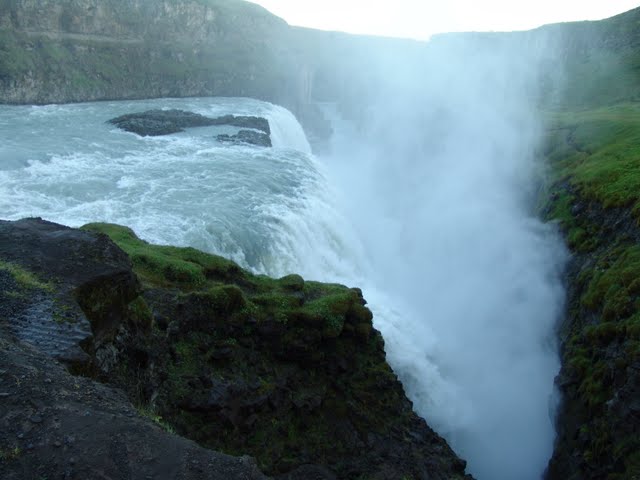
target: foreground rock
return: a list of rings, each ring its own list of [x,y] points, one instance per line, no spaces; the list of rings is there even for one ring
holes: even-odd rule
[[[129,402],[123,393],[85,378],[75,377],[47,356],[33,348],[12,342],[7,331],[0,331],[0,476],[5,480],[50,478],[89,479],[107,478],[160,479],[261,480],[266,478],[259,471],[254,461],[248,457],[238,458],[211,451],[198,446],[193,442],[167,432],[148,418],[143,417]]]
[[[125,115],[109,120],[108,122],[126,131],[143,136],[159,136],[182,132],[187,128],[225,125],[244,128],[250,128],[263,132],[268,139],[271,132],[268,121],[264,118],[252,116],[239,116],[229,115],[213,118],[194,113],[176,109],[170,110],[153,110]]]
[[[152,246],[138,239],[131,230],[113,225],[89,225],[83,232],[35,219],[1,223],[0,280],[5,284],[1,321],[14,337],[37,344],[21,319],[48,298],[50,314],[42,316],[42,324],[51,330],[53,324],[89,325],[85,337],[73,341],[86,357],[71,365],[80,373],[99,378],[123,390],[138,409],[160,423],[203,446],[234,455],[253,455],[262,471],[283,479],[401,479],[405,478],[464,479],[465,463],[414,413],[398,379],[386,363],[382,336],[372,327],[372,317],[358,289],[306,281],[294,274],[277,280],[244,271],[230,261],[188,248]],[[30,385],[37,389],[41,379],[49,378],[52,393],[75,381],[78,402],[87,397],[94,403],[76,404],[76,396],[51,395],[51,403],[39,404],[39,391],[25,390],[21,401],[19,385],[3,377],[11,389],[1,392],[23,406],[25,398],[34,398],[35,405],[18,413],[10,403],[2,416],[7,425],[19,415],[48,427],[38,442],[69,453],[77,464],[93,468],[100,452],[122,472],[139,472],[158,459],[174,472],[191,466],[181,460],[185,455],[206,471],[205,453],[185,440],[177,440],[137,417],[123,397],[90,381],[70,378],[53,363],[45,370],[43,356],[5,340],[15,353],[3,358],[12,374],[24,362]],[[94,417],[98,454],[80,449],[71,451],[66,438],[88,426],[78,421]],[[251,462],[220,457],[241,470],[230,471],[228,478],[261,478]],[[5,457],[13,463],[28,446],[11,440],[21,433],[9,432],[4,438]],[[50,458],[47,446],[28,459],[35,466]],[[168,449],[166,437],[177,444],[177,456],[163,455]],[[70,465],[57,456],[51,461],[65,469]],[[128,451],[135,452],[124,460],[119,457]],[[157,430],[157,439],[145,429]]]
[[[80,371],[95,370],[98,366],[96,359],[102,364],[118,362],[113,345],[116,337],[124,331],[131,337],[145,336],[151,325],[151,317],[140,296],[141,290],[138,280],[132,271],[129,257],[108,239],[40,220],[31,219],[14,222],[0,221],[0,284],[3,288],[0,294],[0,310],[8,321],[8,328],[18,339],[35,345],[42,351]]]

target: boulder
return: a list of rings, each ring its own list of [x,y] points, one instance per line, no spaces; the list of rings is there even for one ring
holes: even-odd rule
[[[177,109],[163,110],[156,109],[143,112],[128,114],[111,119],[107,122],[128,132],[135,133],[141,136],[161,136],[184,131],[186,128],[225,125],[258,130],[269,136],[270,128],[268,120],[262,117],[226,115],[214,118],[205,116],[195,113]]]

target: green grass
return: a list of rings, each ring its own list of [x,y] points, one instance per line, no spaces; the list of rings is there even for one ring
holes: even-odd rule
[[[107,234],[127,253],[132,260],[135,272],[144,283],[151,286],[176,287],[189,291],[205,287],[209,280],[234,280],[241,281],[246,274],[235,263],[218,256],[207,254],[192,248],[181,248],[169,246],[152,245],[138,238],[132,230],[126,227],[109,224],[89,224],[81,227],[85,230]]]
[[[363,306],[360,291],[339,285],[305,281],[296,274],[276,279],[250,273],[229,260],[192,249],[153,245],[139,239],[130,228],[109,224],[89,224],[82,229],[107,235],[130,256],[136,273],[148,289],[160,289],[172,305],[167,322],[167,333],[155,330],[163,340],[172,328],[171,340],[156,354],[162,357],[166,375],[163,391],[152,410],[141,398],[139,412],[164,428],[177,431],[209,447],[232,454],[249,453],[256,456],[265,471],[287,471],[311,452],[321,460],[352,454],[338,437],[335,441],[336,418],[348,419],[362,432],[385,431],[405,418],[397,410],[401,402],[397,391],[387,388],[397,380],[384,358],[381,336],[373,332],[371,312]],[[211,412],[190,407],[207,401],[211,394],[208,387],[202,388],[202,381],[224,386],[228,382],[242,386],[237,394],[239,405],[247,394],[271,396],[277,389],[281,394],[283,378],[299,387],[283,393],[302,403],[327,398],[314,410],[279,411],[259,402],[253,408],[261,408],[249,436]],[[338,376],[326,366],[336,361],[335,356],[343,358],[349,372]],[[144,316],[146,304],[133,306]],[[300,360],[308,367],[289,368]],[[293,374],[301,368],[301,375]]]
[[[640,443],[640,436],[616,433],[612,424],[625,420],[611,418],[607,407],[628,367],[640,357],[640,247],[633,241],[630,231],[637,228],[640,222],[640,104],[627,103],[596,109],[549,114],[549,133],[544,153],[551,167],[551,186],[548,193],[547,218],[559,221],[571,250],[582,256],[582,270],[573,280],[572,289],[578,295],[569,306],[571,330],[563,352],[566,374],[575,381],[575,397],[580,399],[581,406],[573,412],[582,423],[580,448],[585,463],[595,469],[611,463],[610,455],[615,451],[617,471],[610,474],[608,479],[629,478],[638,471],[637,447]],[[616,220],[618,229],[604,235],[601,226],[609,214]]]
[[[53,286],[51,283],[43,281],[36,276],[36,275],[13,263],[0,260],[0,269],[9,273],[20,287],[27,290],[39,290],[49,292],[53,292]]]
[[[152,406],[147,405],[137,406],[136,408],[139,414],[144,417],[149,419],[152,421],[164,430],[169,433],[175,433],[174,428],[159,415]]]
[[[558,113],[551,116],[553,124],[553,131],[548,147],[550,161],[555,164],[556,174],[567,177],[583,198],[598,200],[604,207],[630,207],[636,218],[640,218],[640,104],[625,104],[618,106],[573,113]]]
[[[183,302],[188,302],[193,311],[199,311],[198,318],[203,319],[200,328],[213,324],[223,317],[227,322],[240,323],[251,317],[260,322],[274,320],[288,326],[292,331],[310,326],[320,326],[325,338],[335,338],[341,334],[347,320],[356,325],[371,325],[371,312],[360,304],[358,293],[341,285],[315,282],[305,282],[299,275],[289,275],[277,280],[263,275],[255,275],[241,268],[232,261],[191,248],[183,248],[150,244],[138,238],[131,229],[119,225],[94,223],[83,226],[82,229],[107,235],[128,254],[132,261],[135,272],[146,287],[168,287],[181,289]],[[144,311],[139,316],[148,317]],[[367,328],[359,328],[364,332]]]

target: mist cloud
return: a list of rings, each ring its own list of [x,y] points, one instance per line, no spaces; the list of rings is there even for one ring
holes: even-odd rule
[[[553,381],[559,367],[553,329],[562,311],[564,294],[560,278],[566,254],[556,230],[535,217],[534,205],[539,171],[534,155],[542,134],[542,120],[536,109],[541,71],[538,56],[490,37],[460,37],[434,40],[418,61],[394,56],[392,62],[377,60],[381,81],[358,129],[336,135],[331,156],[327,160],[332,180],[339,185],[345,210],[362,240],[374,274],[367,294],[386,341],[389,358],[418,410],[469,463],[469,471],[480,479],[539,479],[553,450]]]

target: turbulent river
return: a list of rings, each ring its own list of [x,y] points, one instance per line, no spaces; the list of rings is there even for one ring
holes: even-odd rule
[[[327,153],[314,156],[301,127],[291,113],[280,107],[249,99],[204,98],[92,103],[56,106],[0,106],[0,218],[9,219],[37,216],[71,226],[100,221],[127,225],[149,242],[194,247],[230,258],[252,271],[277,276],[296,272],[309,279],[361,286],[373,312],[375,325],[384,334],[389,360],[403,382],[417,410],[469,463],[469,471],[482,480],[539,479],[553,448],[554,379],[559,367],[552,330],[563,305],[559,274],[563,261],[563,247],[553,229],[537,220],[520,199],[519,182],[528,182],[501,164],[430,162],[398,150],[387,156],[333,113],[335,135]],[[232,132],[229,127],[203,127],[164,137],[144,138],[121,131],[105,122],[113,117],[154,108],[177,108],[211,116],[232,114],[265,116],[271,124],[273,148],[219,144],[215,135]]]

